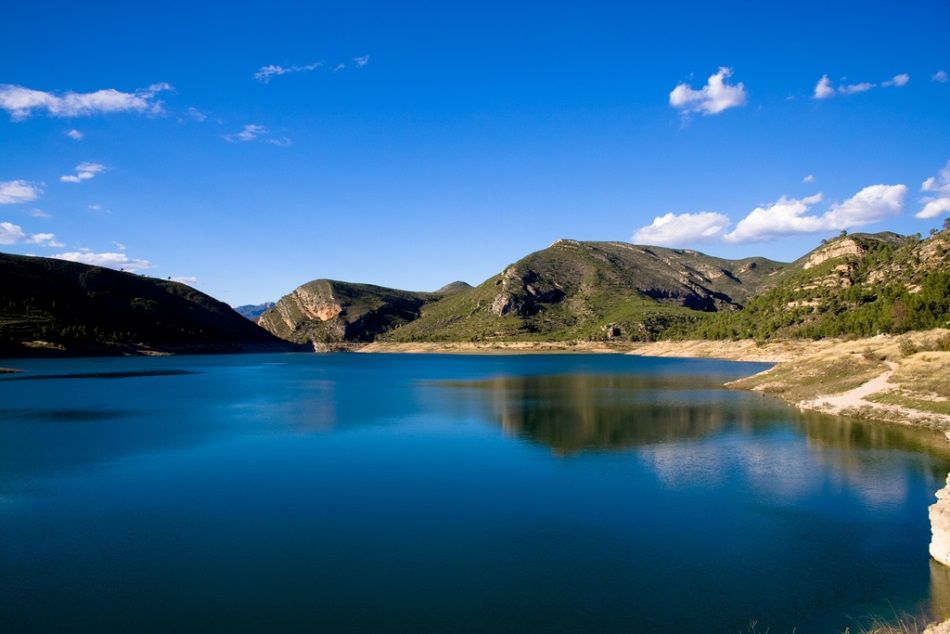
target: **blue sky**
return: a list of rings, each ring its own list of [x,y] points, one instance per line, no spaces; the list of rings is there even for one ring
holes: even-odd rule
[[[0,250],[107,263],[161,277],[180,277],[235,305],[274,299],[319,276],[429,291],[458,278],[476,284],[527,253],[562,238],[664,242],[729,257],[758,254],[791,260],[841,228],[922,233],[942,223],[950,207],[950,114],[950,2],[892,3],[679,3],[637,8],[630,3],[287,3],[249,4],[17,3],[5,8],[0,63]],[[914,217],[930,203],[928,219]]]

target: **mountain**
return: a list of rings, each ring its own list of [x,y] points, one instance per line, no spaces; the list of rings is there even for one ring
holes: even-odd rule
[[[233,307],[234,311],[246,318],[256,322],[259,317],[267,310],[276,304],[273,302],[265,302],[265,303],[254,305],[244,305]]]
[[[950,228],[922,239],[889,233],[843,235],[827,241],[777,274],[759,294],[750,300],[744,310],[733,314],[708,316],[684,328],[676,328],[667,335],[694,338],[756,338],[819,337],[849,335],[868,336],[880,333],[898,333],[911,330],[950,326]]]
[[[499,340],[524,339],[646,339],[654,337],[674,323],[689,323],[703,312],[736,311],[786,265],[759,257],[728,261],[694,251],[634,245],[618,242],[583,242],[560,239],[546,249],[528,255],[475,288],[464,290],[421,307],[420,317],[386,333],[380,338],[392,341]]]
[[[299,344],[312,344],[316,349],[335,348],[348,343],[368,342],[385,332],[418,318],[423,305],[444,297],[445,293],[412,292],[371,285],[320,279],[302,285],[282,298],[260,316],[258,324],[280,338]]]
[[[290,346],[241,316],[225,304],[186,285],[88,265],[47,258],[0,254],[0,356],[118,354],[169,352],[230,352],[260,350],[288,350]]]

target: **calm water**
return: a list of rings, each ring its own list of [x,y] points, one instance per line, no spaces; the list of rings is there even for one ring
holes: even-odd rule
[[[0,380],[0,628],[4,631],[624,632],[737,632],[754,619],[774,632],[838,632],[868,616],[929,609],[944,615],[950,608],[950,579],[928,559],[928,507],[950,468],[940,436],[800,414],[771,399],[718,388],[724,380],[763,369],[754,364],[609,356],[401,356],[295,354],[4,362],[29,372]]]

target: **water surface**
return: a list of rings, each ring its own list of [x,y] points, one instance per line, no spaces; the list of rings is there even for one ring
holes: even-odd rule
[[[928,558],[927,508],[950,468],[941,437],[905,429],[803,414],[761,395],[723,390],[722,382],[763,369],[756,364],[601,355],[478,356],[286,354],[157,358],[3,361],[27,372],[0,378],[0,619],[5,631],[165,631],[487,632],[737,632],[753,620],[775,632],[834,632],[874,615],[950,609],[950,578]]]

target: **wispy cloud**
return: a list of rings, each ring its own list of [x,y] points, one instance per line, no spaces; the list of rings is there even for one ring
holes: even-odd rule
[[[928,178],[921,184],[921,190],[925,195],[920,199],[924,206],[915,216],[920,219],[926,219],[933,218],[945,213],[950,213],[950,160],[938,174]]]
[[[705,86],[699,89],[694,89],[686,83],[680,83],[669,93],[669,104],[683,113],[699,112],[705,115],[719,114],[727,109],[744,105],[746,101],[746,95],[744,86],[741,82],[733,85],[728,83],[728,79],[733,73],[732,69],[725,67],[720,67],[718,71],[709,77]]]
[[[338,63],[332,70],[333,73],[336,73],[346,68],[346,64],[344,63]]]
[[[931,79],[939,83],[946,83],[948,80],[948,75],[946,71],[942,70],[938,70],[934,75],[932,75]]]
[[[804,177],[803,176],[802,183],[803,183],[807,184],[812,183],[816,180],[816,178],[813,174],[809,174]]]
[[[83,162],[76,166],[74,174],[65,175],[60,177],[60,182],[75,183],[79,183],[86,180],[90,180],[100,173],[105,170],[105,166],[99,163],[87,162]]]
[[[194,107],[188,107],[186,110],[186,115],[188,118],[198,122],[204,122],[207,118],[206,114],[200,110]]]
[[[262,135],[267,133],[268,131],[265,126],[256,124],[246,124],[240,132],[226,134],[223,138],[229,142],[246,142],[255,140]]]
[[[353,61],[357,69],[358,68],[363,68],[369,63],[370,57],[367,53],[367,55],[358,56],[353,58]]]
[[[0,245],[12,245],[20,243],[55,248],[65,246],[57,241],[54,233],[40,233],[28,234],[18,225],[8,222],[0,222]]]
[[[41,209],[37,208],[31,210],[27,212],[30,217],[45,219],[48,219],[52,217],[52,215]]]
[[[71,129],[64,133],[64,134],[71,139],[78,141],[84,139],[84,134],[76,129]]]
[[[324,65],[324,61],[320,61],[308,64],[286,66],[276,65],[267,65],[263,66],[254,74],[254,78],[263,83],[269,83],[272,77],[285,75],[285,74],[310,72]]]
[[[286,136],[274,137],[266,126],[255,124],[246,124],[240,131],[223,135],[223,138],[230,143],[241,142],[262,141],[266,143],[280,147],[287,147],[292,144],[292,140]]]
[[[68,261],[133,272],[144,270],[153,267],[152,263],[147,260],[130,258],[125,253],[115,252],[103,252],[99,253],[86,250],[81,251],[69,252],[56,254],[51,257]]]
[[[903,87],[909,83],[910,77],[906,72],[901,74],[895,75],[892,79],[882,82],[882,87]]]
[[[6,110],[14,121],[26,119],[35,112],[46,112],[51,116],[65,118],[103,114],[129,112],[156,114],[163,112],[162,102],[155,98],[161,92],[172,90],[171,85],[163,82],[132,92],[124,92],[113,89],[105,89],[87,93],[67,92],[60,94],[31,89],[21,86],[9,84],[0,84],[0,109]]]
[[[0,204],[14,204],[26,202],[34,200],[41,194],[41,189],[35,184],[25,180],[15,180],[11,181],[0,181]]]
[[[817,100],[827,99],[836,95],[850,95],[857,94],[869,91],[878,85],[870,82],[863,82],[848,84],[841,84],[835,87],[826,73],[820,78],[815,87],[813,93],[813,98]],[[881,82],[880,87],[902,87],[907,85],[911,79],[908,73],[901,73],[888,80]]]

